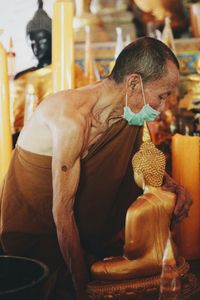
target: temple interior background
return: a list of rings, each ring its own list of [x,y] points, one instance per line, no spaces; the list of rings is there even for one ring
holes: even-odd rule
[[[189,217],[177,226],[176,239],[181,255],[190,260],[195,271],[199,277],[200,243],[200,1],[178,0],[168,0],[166,6],[158,5],[163,1],[139,1],[117,0],[113,1],[93,0],[78,1],[72,1],[75,8],[74,12],[73,23],[67,25],[67,34],[66,47],[72,49],[74,57],[74,63],[77,67],[74,80],[69,81],[65,88],[84,86],[108,75],[114,63],[116,57],[124,46],[133,41],[138,37],[146,35],[160,39],[168,45],[176,55],[180,64],[180,82],[176,91],[170,98],[165,111],[158,120],[151,123],[150,128],[153,141],[167,156],[167,171],[172,175],[174,179],[187,188],[193,199],[193,204]],[[4,113],[1,117],[0,129],[3,133],[5,140],[0,142],[0,167],[5,164],[5,169],[0,170],[0,181],[4,175],[9,159],[10,143],[6,148],[9,132],[15,134],[13,107],[15,95],[15,75],[20,72],[36,65],[36,60],[25,32],[27,24],[39,6],[36,0],[8,0],[0,2],[0,40],[6,50],[8,62],[9,94],[9,109],[2,108]],[[29,118],[38,100],[37,89],[29,86],[30,90],[24,90],[24,101],[31,102],[29,110]],[[53,20],[54,16],[53,10],[56,0],[43,0],[43,8]],[[5,116],[9,112],[9,125],[4,126],[8,121]],[[71,29],[73,39],[69,37]],[[151,8],[152,3],[158,7]],[[53,42],[52,47],[56,47]]]

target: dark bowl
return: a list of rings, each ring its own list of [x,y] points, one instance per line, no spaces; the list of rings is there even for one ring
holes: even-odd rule
[[[0,255],[0,299],[5,300],[38,300],[43,300],[43,291],[45,280],[47,279],[49,271],[47,266],[43,263],[37,260],[24,257]]]

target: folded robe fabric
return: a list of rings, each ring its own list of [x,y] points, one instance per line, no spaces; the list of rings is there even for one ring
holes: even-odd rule
[[[110,253],[103,252],[106,245],[105,252],[109,240],[119,232],[125,226],[125,217],[127,210],[130,205],[143,191],[137,187],[134,181],[131,161],[133,156],[140,146],[142,138],[143,128],[138,126],[129,126],[126,121],[122,120],[111,127],[108,131],[90,150],[86,158],[81,161],[81,173],[80,182],[76,197],[75,210],[76,221],[78,225],[80,235],[82,242],[86,249],[93,253],[101,256],[110,255]]]
[[[112,125],[89,150],[88,154],[81,162],[81,175],[74,208],[76,221],[79,231],[82,244],[86,251],[94,255],[102,256],[107,254],[105,249],[114,236],[123,228],[127,209],[132,202],[141,192],[134,183],[131,162],[134,153],[138,150],[141,143],[142,131],[142,127],[130,126],[123,119]],[[0,225],[1,243],[5,253],[15,255],[23,255],[42,260],[52,268],[56,266],[58,260],[62,261],[56,236],[56,230],[52,213],[52,188],[51,157],[35,154],[24,150],[17,146],[13,153],[9,169],[4,181],[0,192],[1,210],[1,221]]]

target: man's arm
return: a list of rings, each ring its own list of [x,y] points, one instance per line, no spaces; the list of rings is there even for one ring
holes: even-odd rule
[[[70,270],[77,295],[77,299],[84,299],[85,287],[88,280],[88,273],[86,268],[80,243],[78,230],[75,222],[73,209],[74,205],[75,197],[79,181],[80,171],[80,157],[83,144],[83,133],[77,126],[79,125],[64,124],[60,127],[53,131],[53,146],[52,165],[53,187],[53,215],[56,226],[59,245],[65,261]],[[63,129],[67,127],[67,130]]]

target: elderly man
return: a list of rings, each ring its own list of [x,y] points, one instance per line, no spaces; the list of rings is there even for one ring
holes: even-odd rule
[[[1,244],[5,253],[34,257],[47,263],[51,271],[50,285],[54,292],[54,299],[86,299],[85,287],[89,279],[88,264],[88,257],[101,258],[114,253],[118,254],[122,252],[122,244],[118,238],[119,232],[123,229],[127,209],[137,196],[142,193],[133,182],[131,163],[132,156],[140,148],[143,123],[153,120],[164,108],[167,98],[177,86],[179,75],[177,59],[171,51],[161,42],[152,38],[144,37],[130,44],[121,52],[111,73],[106,79],[91,85],[74,90],[62,91],[44,100],[38,107],[27,125],[23,128],[1,191]],[[174,214],[179,220],[187,214],[191,201],[189,197],[182,187],[178,187],[167,177],[167,188],[177,192],[177,202]],[[67,268],[73,283],[75,294],[70,297],[67,291]],[[45,299],[51,299],[47,294]]]

